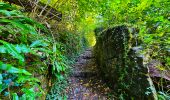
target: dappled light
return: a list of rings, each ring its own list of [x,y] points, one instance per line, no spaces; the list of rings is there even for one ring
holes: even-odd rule
[[[90,47],[92,47],[96,44],[96,40],[95,33],[93,32],[89,32],[91,33],[87,33],[86,32],[85,37],[87,40]]]

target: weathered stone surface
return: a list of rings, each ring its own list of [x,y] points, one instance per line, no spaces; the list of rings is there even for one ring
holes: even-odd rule
[[[142,49],[142,47],[135,47],[138,43],[138,41],[136,35],[136,31],[128,31],[130,30],[125,26],[116,26],[118,27],[111,28],[105,31],[104,31],[99,35],[98,36],[96,32],[97,38],[97,43],[95,47],[95,52],[96,60],[98,64],[98,67],[103,77],[109,84],[114,90],[114,91],[118,93],[118,95],[122,95],[124,98],[128,99],[143,100],[150,99],[152,100],[157,99],[156,92],[151,79],[148,74],[149,71],[148,66],[145,65],[145,56],[139,53]]]

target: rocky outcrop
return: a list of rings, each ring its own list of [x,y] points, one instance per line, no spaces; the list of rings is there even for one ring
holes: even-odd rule
[[[148,73],[149,71],[147,64],[146,66],[147,60],[145,56],[140,54],[140,52],[142,49],[142,47],[135,47],[139,44],[139,40],[137,38],[137,30],[133,28],[129,29],[128,27],[124,26],[115,26],[117,27],[106,29],[108,30],[103,30],[102,28],[95,30],[97,39],[97,42],[94,50],[97,64],[100,71],[101,75],[104,79],[114,90],[119,96],[122,96],[127,99],[144,100],[148,99],[152,100],[157,99],[156,92],[156,91],[153,84],[151,79]]]

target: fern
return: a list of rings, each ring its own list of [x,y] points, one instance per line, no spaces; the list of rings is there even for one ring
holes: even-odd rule
[[[8,53],[12,55],[12,57],[17,58],[20,62],[24,62],[25,61],[23,56],[18,52],[14,45],[11,44],[2,40],[0,40],[0,43],[2,43],[6,50],[6,53]]]
[[[35,43],[35,39],[37,41],[42,41],[42,44],[47,46],[49,46],[41,40],[39,40],[37,39],[40,38],[42,39],[43,35],[39,37],[37,32],[38,28],[42,28],[44,30],[45,28],[39,23],[27,17],[26,17],[20,12],[9,5],[10,4],[2,3],[0,1],[0,17],[2,17],[0,20],[0,46],[0,54],[2,55],[0,58],[1,61],[0,60],[0,71],[3,74],[1,74],[0,75],[0,93],[4,93],[5,90],[11,85],[8,83],[4,83],[4,81],[9,81],[5,79],[7,78],[16,84],[20,84],[20,86],[22,86],[22,84],[29,84],[30,86],[30,90],[32,87],[32,90],[37,83],[37,82],[41,82],[35,78],[33,78],[31,73],[30,73],[25,69],[24,69],[28,62],[25,60],[29,58],[24,57],[26,56],[24,55],[31,54],[37,56],[36,51],[35,47],[39,45]],[[29,88],[24,87],[19,87],[24,90],[21,91],[25,92],[26,97],[28,95],[25,90],[28,90],[29,92]],[[8,77],[1,75],[4,74],[6,73]],[[16,93],[13,94],[15,94],[13,99],[15,99],[16,95]],[[33,98],[37,98],[35,97],[30,97],[26,99]],[[3,59],[7,59],[6,60],[5,62],[1,62],[4,61]],[[34,93],[36,92],[32,91],[33,94],[36,94]],[[40,90],[39,94],[42,94]],[[17,79],[15,78],[12,77],[17,77]],[[6,64],[9,63],[10,61],[10,64]],[[13,86],[12,84],[11,88]],[[41,95],[36,95],[39,96]]]
[[[11,9],[11,10],[16,8],[12,7],[10,6],[12,5],[2,2],[0,2],[0,7],[2,10],[6,10]]]
[[[0,51],[0,55],[3,55],[0,58],[0,71],[2,74],[6,74],[9,76],[7,77],[0,74],[0,88],[2,87],[4,88],[0,90],[0,93],[6,95],[3,93],[8,92],[7,89],[8,88],[10,84],[7,84],[3,82],[6,78],[8,78],[14,82],[15,84],[19,84],[19,89],[24,93],[22,96],[18,96],[16,92],[14,91],[13,91],[9,94],[13,95],[13,99],[24,99],[22,98],[30,99],[34,99],[38,97],[36,96],[41,96],[43,92],[41,88],[37,83],[42,81],[40,81],[32,76],[32,74],[27,71],[30,67],[32,67],[36,70],[46,71],[49,65],[52,65],[52,72],[48,72],[50,73],[59,80],[63,79],[63,77],[61,73],[65,70],[67,66],[65,63],[65,59],[62,54],[60,50],[60,43],[56,42],[54,44],[54,39],[50,36],[42,33],[47,33],[49,32],[45,26],[32,19],[27,17],[19,11],[12,7],[8,4],[0,2]],[[38,87],[40,91],[36,92],[34,90],[35,87]],[[41,61],[44,56],[45,60]],[[26,86],[29,85],[29,87]]]
[[[0,69],[8,72],[9,73],[15,74],[19,74],[32,75],[32,74],[27,71],[23,69],[20,69],[15,67],[10,64],[5,64],[2,62],[0,62],[0,67],[1,65]]]
[[[38,46],[42,47],[46,47],[49,46],[49,43],[47,43],[43,40],[36,40],[35,42],[34,40],[30,46],[31,47],[40,47]]]

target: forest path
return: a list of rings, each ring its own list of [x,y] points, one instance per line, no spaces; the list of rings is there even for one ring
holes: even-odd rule
[[[99,76],[96,66],[95,59],[92,53],[92,51],[91,49],[87,49],[84,53],[80,55],[76,61],[76,62],[73,67],[73,71],[72,74],[69,79],[69,87],[67,88],[68,94],[68,100],[114,100],[109,96],[111,93],[111,91],[101,79]]]

